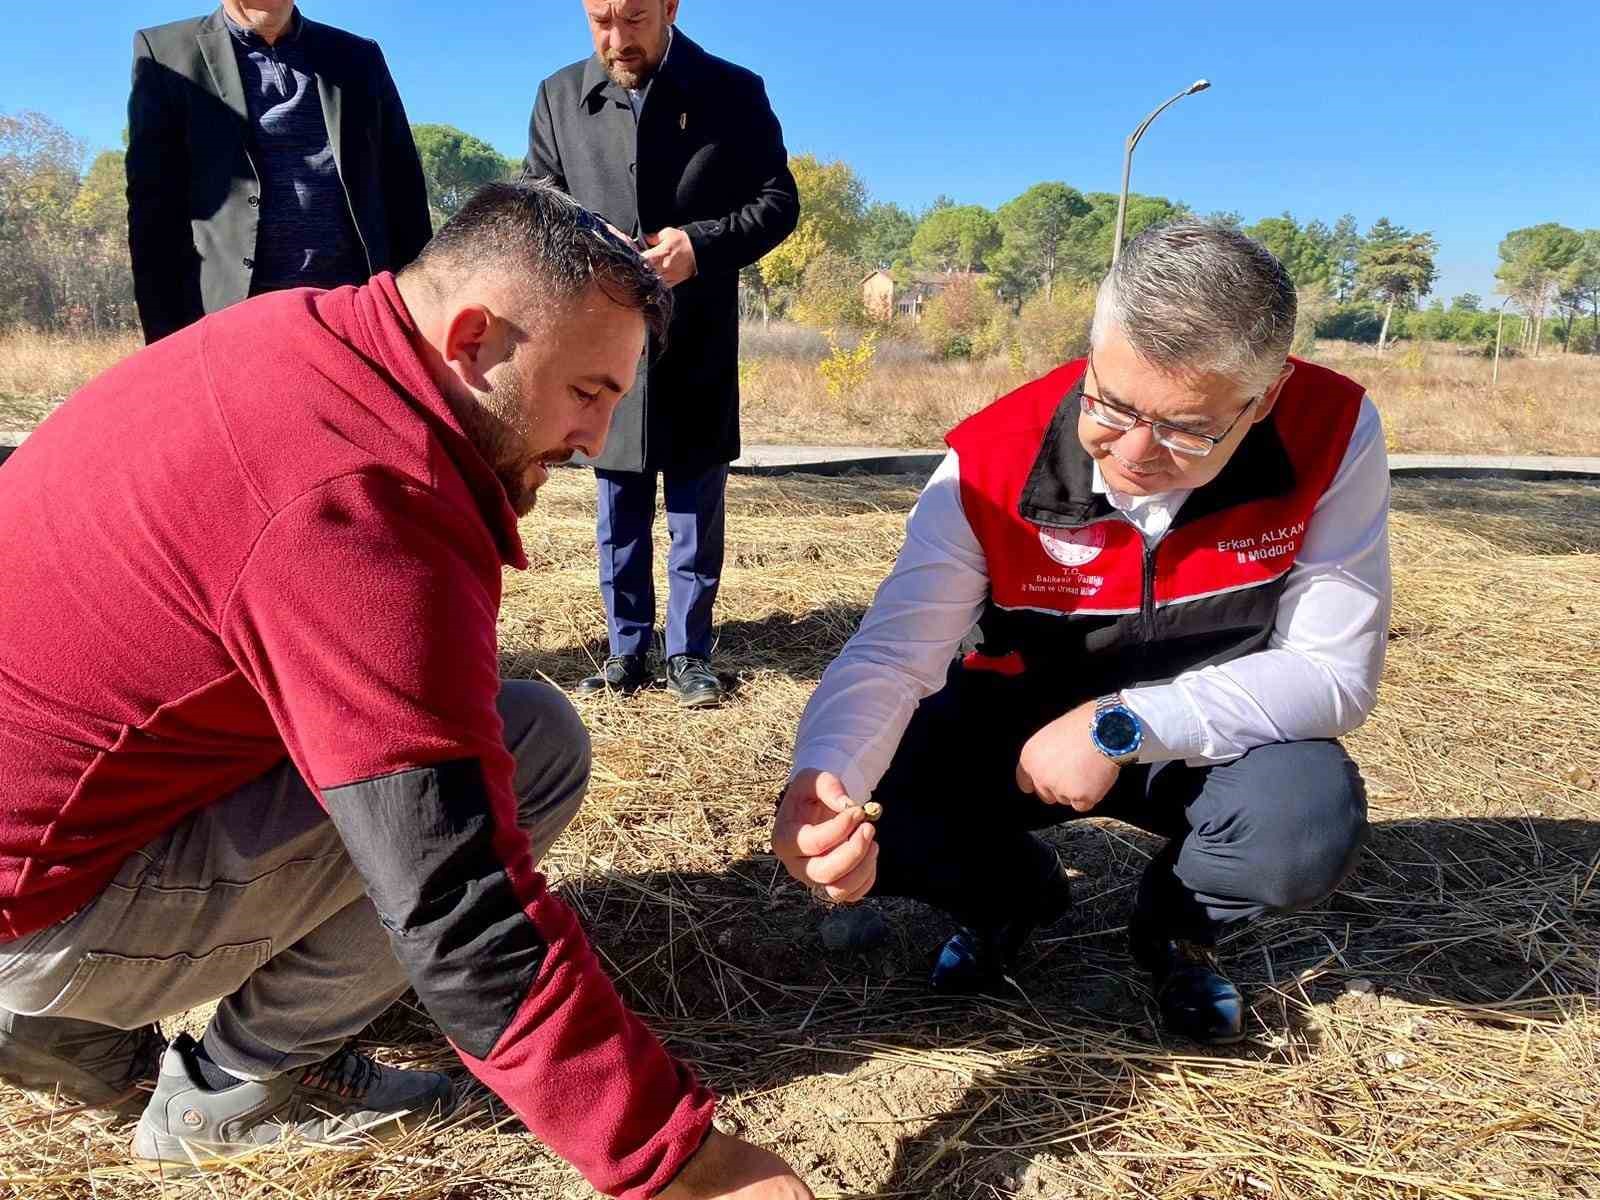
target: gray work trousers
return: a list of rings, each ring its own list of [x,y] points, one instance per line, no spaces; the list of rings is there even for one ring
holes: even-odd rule
[[[129,858],[104,892],[70,919],[0,948],[0,1007],[21,1015],[78,1019],[128,1030],[222,998],[206,1034],[206,1049],[218,1066],[242,1079],[267,1079],[325,1060],[397,999],[408,982],[335,828],[293,766],[287,763],[191,817]],[[575,814],[587,786],[590,760],[587,730],[562,693],[540,682],[505,681],[498,700],[507,743],[515,759],[519,819],[539,860]]]

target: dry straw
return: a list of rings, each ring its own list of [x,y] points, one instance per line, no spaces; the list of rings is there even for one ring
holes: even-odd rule
[[[1080,823],[1057,840],[1078,875],[1079,910],[1041,938],[1011,997],[985,1002],[937,1003],[916,982],[945,925],[917,906],[887,903],[891,944],[865,959],[826,956],[817,937],[819,909],[782,875],[765,841],[800,708],[893,559],[914,480],[734,480],[719,659],[742,676],[738,698],[722,711],[681,716],[664,693],[581,703],[597,745],[593,796],[548,863],[632,1003],[725,1094],[721,1121],[784,1152],[823,1196],[1509,1199],[1600,1196],[1600,716],[1600,617],[1600,490],[1573,485],[1402,484],[1393,525],[1399,596],[1380,713],[1349,743],[1369,777],[1375,836],[1347,890],[1316,912],[1262,921],[1223,948],[1249,999],[1248,1042],[1214,1055],[1163,1041],[1151,1022],[1150,998],[1121,950],[1121,924],[1152,838],[1107,822]],[[218,1174],[159,1183],[125,1158],[127,1130],[81,1114],[52,1116],[49,1101],[0,1090],[0,1193],[37,1200],[491,1198],[588,1196],[571,1172],[516,1129],[499,1103],[476,1089],[464,1115],[396,1143],[330,1156],[271,1149]],[[508,578],[502,633],[506,670],[571,685],[602,654],[588,477],[563,471],[525,528],[534,571]],[[367,1041],[388,1062],[448,1065],[450,1053],[415,1007],[397,1007]]]

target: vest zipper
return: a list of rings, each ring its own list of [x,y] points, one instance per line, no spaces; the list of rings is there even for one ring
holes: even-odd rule
[[[1141,541],[1143,549],[1143,574],[1141,600],[1141,622],[1143,638],[1146,642],[1154,640],[1154,635],[1156,556],[1161,542],[1150,544],[1143,536],[1141,531]]]
[[[1106,519],[1118,519],[1132,528],[1140,539],[1142,560],[1140,619],[1141,637],[1146,642],[1153,640],[1155,607],[1154,590],[1156,570],[1156,558],[1161,542],[1151,543],[1139,526],[1120,510],[1115,510],[1113,517]]]

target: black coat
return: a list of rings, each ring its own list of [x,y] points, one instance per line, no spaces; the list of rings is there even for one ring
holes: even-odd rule
[[[135,35],[127,156],[129,239],[137,302],[147,341],[153,341],[249,295],[262,187],[250,153],[251,125],[232,38],[219,9],[210,15],[140,31]],[[407,266],[432,235],[425,180],[406,116],[381,51],[375,42],[305,19],[300,35],[316,65],[318,88],[332,147],[357,230],[372,274]]]
[[[675,289],[676,306],[665,350],[620,403],[598,467],[620,471],[703,470],[739,457],[737,274],[788,237],[799,219],[799,198],[778,124],[759,76],[704,51],[677,30],[668,57],[654,78],[637,125],[625,90],[609,80],[597,56],[571,65],[542,82],[531,119],[527,173],[552,180],[622,230],[636,236],[671,226],[684,229],[694,248],[698,274]]]

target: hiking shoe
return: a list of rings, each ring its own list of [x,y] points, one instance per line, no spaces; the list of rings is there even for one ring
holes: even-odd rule
[[[156,1024],[125,1030],[76,1019],[24,1016],[0,1009],[0,1080],[15,1087],[58,1094],[81,1105],[114,1105],[144,1094],[155,1084],[158,1066],[167,1043]]]
[[[576,691],[581,694],[591,694],[611,691],[630,694],[647,686],[654,681],[645,655],[612,655],[606,659],[600,671],[584,679],[577,684]]]
[[[666,677],[668,689],[681,707],[695,708],[719,705],[726,697],[726,689],[706,658],[684,654],[669,657],[667,661]]]
[[[243,1081],[221,1090],[206,1086],[198,1066],[196,1042],[183,1033],[165,1051],[155,1092],[136,1128],[133,1145],[137,1158],[190,1167],[234,1156],[292,1136],[304,1144],[345,1149],[367,1141],[394,1138],[432,1118],[448,1116],[455,1106],[453,1087],[445,1074],[385,1067],[349,1047],[319,1064],[264,1081]]]

